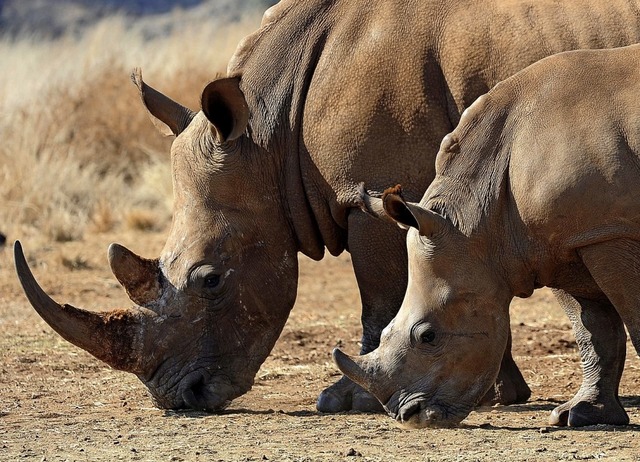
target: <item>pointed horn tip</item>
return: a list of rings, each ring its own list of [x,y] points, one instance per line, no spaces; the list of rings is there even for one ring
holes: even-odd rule
[[[20,241],[18,240],[17,239],[14,243],[14,255],[18,253],[18,252],[22,254],[22,246]]]
[[[114,264],[120,264],[130,262],[131,260],[135,260],[141,262],[151,262],[148,259],[141,257],[130,250],[126,247],[120,244],[116,243],[111,243],[108,248],[107,253],[108,259],[111,266],[113,267]]]
[[[360,356],[356,358],[350,356],[342,352],[339,348],[335,348],[332,353],[334,361],[340,371],[347,377],[364,388],[369,390],[371,384],[370,380],[365,371],[361,359],[364,357]]]
[[[346,374],[345,370],[350,370],[347,366],[348,363],[353,361],[351,357],[338,348],[334,348],[332,352],[332,356],[335,364],[342,372]]]
[[[27,276],[32,275],[31,271],[25,257],[21,243],[18,239],[14,243],[14,262],[17,273],[21,283],[24,288],[24,277]]]
[[[21,285],[23,289],[26,293],[26,289],[29,284],[34,278],[24,255],[23,249],[20,241],[16,240],[14,243],[14,263],[17,275]]]
[[[49,297],[39,285],[34,276],[23,252],[21,243],[17,240],[14,244],[14,262],[17,275],[24,292],[30,303],[44,319],[43,310],[53,310],[64,307]]]

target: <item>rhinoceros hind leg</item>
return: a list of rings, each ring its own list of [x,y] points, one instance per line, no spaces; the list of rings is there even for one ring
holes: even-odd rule
[[[316,406],[318,411],[325,413],[335,413],[353,410],[363,412],[383,412],[383,408],[380,402],[372,395],[346,377],[343,376],[340,380],[323,391],[318,398]]]
[[[583,382],[578,392],[572,399],[553,410],[550,417],[550,424],[557,426],[582,426],[598,424],[625,425],[630,421],[618,398],[618,387],[623,370],[626,352],[626,336],[622,320],[611,303],[605,298],[594,300],[574,297],[564,291],[554,290],[555,295],[572,323],[581,358],[583,373]]]
[[[479,405],[493,405],[498,404],[507,405],[527,402],[531,395],[531,391],[514,360],[511,354],[512,339],[510,331],[507,345],[503,357],[499,373],[495,383],[492,388],[488,390],[484,397],[480,400]]]
[[[640,355],[640,296],[638,289],[640,282],[640,273],[637,269],[640,265],[640,242],[635,240],[621,238],[597,244],[580,249],[579,254],[591,274],[598,285],[611,302],[627,327],[632,343],[638,355]]]

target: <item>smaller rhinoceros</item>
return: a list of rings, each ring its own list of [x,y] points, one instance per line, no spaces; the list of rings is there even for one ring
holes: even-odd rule
[[[380,348],[364,356],[352,359],[337,349],[333,355],[342,372],[377,396],[392,417],[409,427],[453,425],[464,419],[495,380],[509,333],[509,304],[514,296],[528,297],[536,287],[548,286],[556,290],[572,322],[580,352],[584,376],[577,395],[551,412],[552,425],[628,424],[629,419],[617,395],[625,359],[626,325],[636,351],[640,352],[640,142],[640,45],[610,50],[567,52],[542,60],[501,83],[467,109],[456,129],[443,140],[436,161],[436,177],[419,204],[405,202],[398,187],[387,191],[380,200],[362,198],[373,213],[382,209],[400,224],[410,228],[407,238],[409,257],[409,283],[401,309],[382,334]]]

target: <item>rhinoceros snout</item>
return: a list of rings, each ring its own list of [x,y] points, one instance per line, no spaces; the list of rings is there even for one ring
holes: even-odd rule
[[[182,400],[184,404],[184,408],[208,412],[218,412],[223,410],[231,403],[231,399],[228,398],[223,387],[216,386],[213,384],[208,384],[202,375],[198,374],[185,380],[182,389]]]
[[[402,428],[407,429],[432,428],[445,428],[457,425],[464,419],[468,411],[460,413],[455,409],[432,403],[424,399],[415,399],[408,402],[398,408],[396,412],[391,411],[387,406],[385,406],[390,416],[395,419],[397,424]]]
[[[399,413],[395,417],[397,424],[401,427],[407,429],[415,429],[432,427],[436,428],[441,427],[448,427],[452,425],[452,423],[442,418],[443,417],[440,412],[428,407],[423,403],[416,403],[409,407],[401,409]]]

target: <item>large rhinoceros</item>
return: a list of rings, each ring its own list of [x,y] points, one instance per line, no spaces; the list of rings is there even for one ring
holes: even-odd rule
[[[409,254],[409,282],[402,308],[383,333],[379,348],[368,355],[351,359],[338,350],[333,353],[342,371],[374,393],[393,417],[409,426],[448,425],[461,421],[494,381],[509,333],[509,304],[513,296],[532,293],[535,287],[546,286],[560,290],[563,304],[572,322],[582,358],[583,382],[575,397],[551,412],[552,425],[627,424],[629,420],[617,396],[625,359],[625,323],[636,350],[640,354],[640,298],[637,287],[640,276],[640,45],[610,50],[592,50],[568,52],[542,60],[500,84],[466,110],[457,128],[443,140],[436,162],[436,177],[419,204],[406,202],[396,187],[382,196],[383,209],[398,222],[411,228],[406,238]]]
[[[260,29],[242,41],[228,66],[228,76],[211,82],[202,93],[202,112],[191,112],[145,84],[138,73],[135,78],[149,112],[176,136],[171,153],[175,200],[173,223],[160,259],[146,260],[115,244],[108,250],[112,270],[139,308],[99,315],[56,304],[37,287],[24,264],[17,267],[30,300],[42,316],[63,336],[115,367],[138,374],[160,407],[217,410],[248,390],[284,326],[297,294],[297,252],[319,260],[327,249],[334,256],[348,249],[361,293],[363,334],[361,352],[366,353],[378,346],[380,334],[401,305],[407,276],[404,234],[394,224],[372,218],[361,210],[361,183],[378,195],[392,182],[403,181],[406,197],[417,201],[435,175],[434,161],[440,141],[457,123],[463,109],[493,85],[546,55],[570,49],[620,46],[640,41],[640,6],[637,1],[514,0],[316,0],[300,1],[284,0],[266,12]],[[344,377],[320,395],[317,406],[320,411],[381,409],[377,400]],[[530,392],[506,348],[502,374],[493,399],[505,403],[526,400]]]

